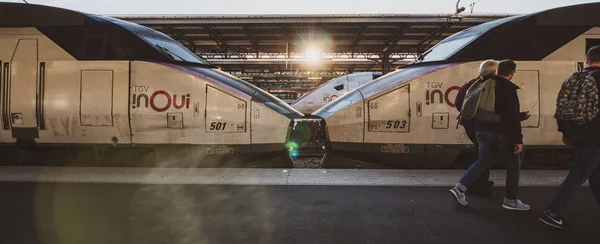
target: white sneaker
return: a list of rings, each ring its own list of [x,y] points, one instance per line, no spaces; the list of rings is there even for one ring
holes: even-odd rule
[[[460,191],[457,187],[454,187],[450,189],[450,193],[453,195],[457,202],[463,206],[467,206],[468,204],[467,200],[466,202],[466,197],[464,192]]]
[[[531,206],[527,204],[526,204],[521,201],[517,199],[516,201],[512,200],[509,200],[505,198],[503,203],[502,207],[509,210],[522,211],[527,211],[531,209]]]

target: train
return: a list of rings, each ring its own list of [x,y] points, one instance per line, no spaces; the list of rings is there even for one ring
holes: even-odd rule
[[[357,72],[335,78],[324,83],[301,97],[292,103],[292,107],[305,114],[310,114],[312,113],[326,104],[351,91],[383,75],[381,72]]]
[[[165,34],[143,26],[112,18],[42,5],[14,3],[0,3],[0,123],[0,157],[3,164],[59,164],[155,166],[176,167],[292,167],[292,162],[285,145],[293,120],[304,115],[292,107],[266,92],[211,65]]]
[[[289,104],[291,104],[294,102],[303,95],[306,91],[304,90],[268,90],[269,93],[285,102]]]
[[[326,137],[326,155],[321,164],[330,167],[354,167],[363,163],[395,168],[442,169],[467,167],[470,162],[471,143],[458,121],[459,113],[453,103],[459,87],[478,75],[478,65],[486,59],[511,59],[517,62],[517,71],[512,81],[520,87],[518,93],[522,111],[529,111],[532,117],[522,122],[525,150],[522,156],[522,167],[532,169],[567,169],[574,151],[563,143],[554,118],[556,97],[563,81],[573,73],[582,69],[586,52],[591,46],[600,45],[600,2],[569,6],[487,22],[449,36],[422,54],[413,62],[362,86],[340,97],[311,114],[320,118]]]

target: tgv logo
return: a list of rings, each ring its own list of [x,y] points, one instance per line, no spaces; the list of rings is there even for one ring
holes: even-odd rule
[[[425,101],[426,105],[435,104],[437,103],[442,104],[445,102],[449,107],[455,107],[455,105],[452,101],[454,100],[450,98],[454,98],[456,95],[450,97],[450,92],[457,91],[461,88],[457,86],[451,86],[444,91],[442,82],[426,82],[427,86],[427,89],[425,93]]]
[[[133,90],[131,99],[132,109],[141,108],[148,108],[149,105],[154,111],[159,112],[163,112],[167,110],[172,106],[176,109],[180,109],[184,108],[188,109],[190,105],[190,94],[180,95],[172,95],[166,91],[162,90],[158,90],[153,92],[152,94],[148,95],[149,86],[133,86],[132,89]]]

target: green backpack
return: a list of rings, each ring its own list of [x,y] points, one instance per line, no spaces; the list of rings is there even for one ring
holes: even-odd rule
[[[474,120],[480,122],[496,123],[500,122],[500,116],[495,113],[495,96],[496,80],[489,78],[484,80],[481,76],[466,92],[461,111],[462,117],[468,120]]]

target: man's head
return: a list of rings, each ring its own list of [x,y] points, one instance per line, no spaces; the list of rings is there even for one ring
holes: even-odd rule
[[[514,61],[507,59],[509,60],[504,60],[499,63],[498,66],[497,75],[504,78],[508,80],[512,79],[516,71],[516,64]]]
[[[498,62],[494,60],[484,60],[480,65],[479,74],[482,76],[489,74],[496,74],[496,71],[498,67]]]
[[[600,67],[600,46],[593,46],[595,47],[590,48],[587,53],[585,62],[587,67]]]

